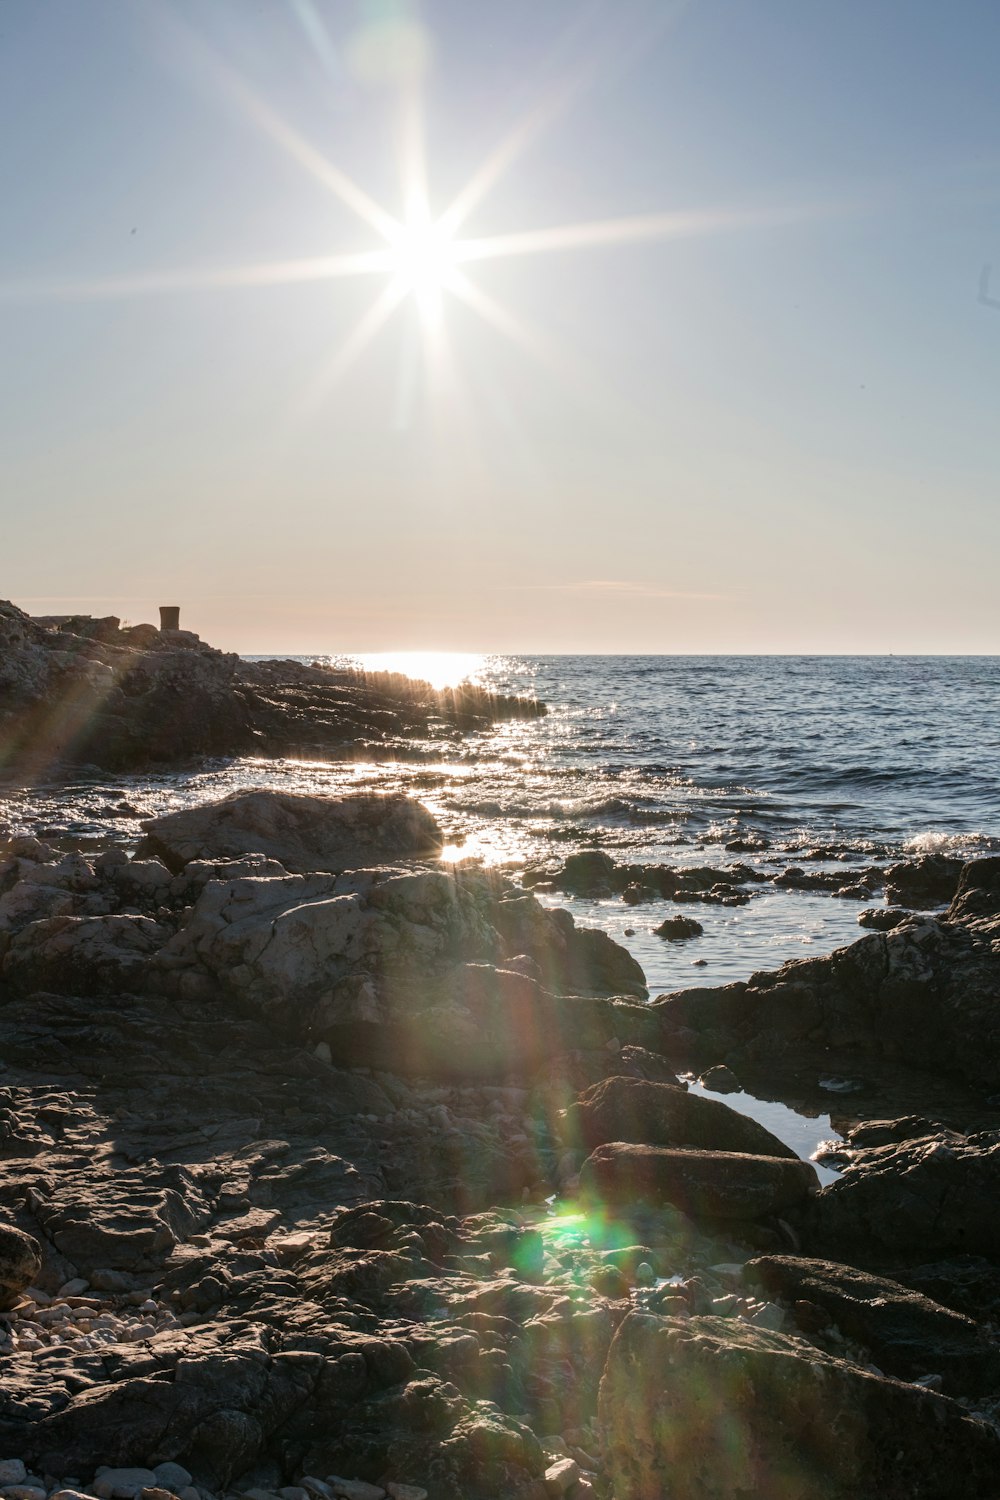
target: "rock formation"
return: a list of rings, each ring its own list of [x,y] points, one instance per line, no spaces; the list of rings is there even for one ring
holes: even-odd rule
[[[757,1492],[779,1500],[991,1494],[1000,1453],[996,1412],[1000,1251],[992,1219],[1000,1136],[910,1114],[859,1125],[841,1149],[844,1174],[830,1186],[761,1125],[683,1086],[674,1069],[693,1053],[740,1063],[780,1040],[782,1058],[823,1056],[834,1041],[860,1059],[899,1057],[965,1068],[977,1035],[989,1059],[1000,861],[965,867],[948,914],[866,937],[848,951],[738,985],[643,1005],[645,978],[625,950],[497,874],[437,862],[441,834],[423,810],[398,798],[301,798],[262,792],[152,821],[137,855],[61,853],[35,838],[7,839],[0,854],[0,1494],[10,1500],[83,1492],[97,1500],[361,1500],[721,1497]]]
[[[471,685],[439,691],[391,673],[362,674],[286,661],[249,661],[214,650],[188,631],[161,631],[148,624],[120,628],[118,620],[69,619],[46,624],[33,620],[10,603],[0,602],[0,776],[22,779],[85,763],[111,771],[180,764],[205,756],[415,757],[419,740],[453,738],[505,717],[532,717],[546,711],[535,701],[496,695]]]

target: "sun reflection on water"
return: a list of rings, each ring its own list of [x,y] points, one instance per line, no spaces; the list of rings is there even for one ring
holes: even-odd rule
[[[349,663],[367,672],[390,672],[427,682],[434,689],[455,687],[464,682],[477,682],[481,680],[486,662],[485,656],[476,653],[437,651],[402,651],[357,654],[348,658]]]

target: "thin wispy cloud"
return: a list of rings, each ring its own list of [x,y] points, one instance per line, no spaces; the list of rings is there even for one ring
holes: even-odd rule
[[[712,592],[666,589],[639,581],[593,579],[567,582],[513,584],[504,587],[517,590],[585,594],[602,594],[639,598],[724,600],[729,596]]]

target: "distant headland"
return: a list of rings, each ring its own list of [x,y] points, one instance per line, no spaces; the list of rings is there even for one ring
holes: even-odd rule
[[[63,616],[32,617],[10,602],[0,602],[0,773],[7,779],[53,774],[64,768],[92,765],[115,772],[171,766],[207,756],[421,758],[421,741],[463,734],[504,718],[538,717],[546,708],[535,700],[499,695],[469,683],[443,690],[391,673],[367,673],[290,660],[251,661],[217,650],[180,626],[177,606],[161,608],[161,624],[123,625],[117,617]]]

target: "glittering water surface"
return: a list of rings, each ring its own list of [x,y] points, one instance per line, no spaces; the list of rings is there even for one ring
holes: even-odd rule
[[[467,673],[500,691],[535,694],[552,707],[545,719],[508,722],[459,742],[431,744],[424,764],[319,763],[240,760],[170,776],[87,780],[10,795],[3,811],[15,826],[88,840],[135,840],[142,818],[256,785],[299,791],[402,790],[420,798],[439,819],[450,841],[447,859],[474,858],[516,869],[527,863],[557,862],[575,849],[599,845],[624,861],[720,865],[739,859],[772,875],[822,846],[829,856],[808,869],[842,868],[846,884],[853,870],[916,851],[945,849],[974,855],[1000,846],[999,658],[476,657],[445,653],[326,659],[422,672],[445,684]],[[652,992],[743,978],[792,958],[822,953],[857,936],[858,902],[765,886],[745,908],[689,907],[706,931],[690,943],[667,943],[652,933],[672,904],[626,907],[619,901],[559,900],[582,922],[602,926],[632,949],[647,973]],[[767,842],[759,852],[726,851],[737,838]]]
[[[573,850],[600,845],[621,860],[682,865],[748,862],[769,875],[804,860],[809,870],[841,869],[847,884],[855,870],[913,853],[940,849],[970,855],[1000,848],[999,722],[1000,658],[475,657],[451,654],[327,659],[420,674],[444,686],[467,674],[499,691],[534,694],[551,706],[547,718],[505,723],[458,743],[429,744],[426,762],[401,764],[234,761],[167,776],[77,778],[72,783],[12,792],[0,804],[5,823],[21,829],[95,846],[111,837],[134,844],[143,818],[254,786],[329,793],[368,789],[404,791],[421,799],[439,820],[450,841],[446,859],[475,858],[516,870],[529,863],[557,863]],[[792,958],[822,954],[857,937],[858,901],[764,886],[745,907],[686,906],[706,930],[690,943],[667,943],[652,930],[675,905],[544,897],[570,907],[579,923],[601,926],[629,948],[643,965],[652,993],[741,979]],[[725,849],[737,839],[763,844],[749,853]],[[827,1131],[811,1119],[800,1128],[814,1141]]]

